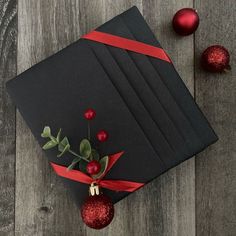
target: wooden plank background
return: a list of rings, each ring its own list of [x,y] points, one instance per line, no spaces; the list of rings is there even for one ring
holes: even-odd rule
[[[195,236],[236,236],[236,95],[236,82],[235,63],[236,33],[235,29],[236,17],[236,5],[234,0],[164,0],[11,0],[0,0],[0,186],[0,236],[10,235],[25,236],[59,236],[90,236],[97,235],[124,236]],[[210,147],[195,158],[191,159],[172,169],[129,197],[116,204],[116,215],[111,225],[103,230],[97,231],[89,229],[81,223],[79,211],[67,190],[52,171],[40,149],[20,115],[15,109],[5,91],[5,82],[34,64],[51,55],[76,40],[85,33],[125,10],[134,5],[138,7],[161,43],[170,55],[179,73],[218,134],[220,139],[217,144]],[[204,72],[199,65],[199,57],[206,46],[217,43],[225,46],[230,50],[232,71],[228,73],[218,75]],[[194,7],[198,10],[201,20],[199,28],[194,36],[180,37],[175,34],[171,27],[171,20],[175,12],[182,7]]]

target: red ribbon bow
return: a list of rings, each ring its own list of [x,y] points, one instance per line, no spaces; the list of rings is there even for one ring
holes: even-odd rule
[[[107,168],[103,175],[102,175],[100,179],[95,180],[89,176],[80,171],[76,170],[72,170],[68,171],[66,167],[50,162],[54,170],[59,176],[76,181],[82,183],[89,184],[96,183],[101,187],[109,189],[114,191],[118,191],[133,192],[138,189],[144,185],[144,183],[140,183],[136,182],[121,180],[104,180],[102,179],[106,174],[112,167],[121,156],[124,152],[120,152],[109,156],[109,160]]]

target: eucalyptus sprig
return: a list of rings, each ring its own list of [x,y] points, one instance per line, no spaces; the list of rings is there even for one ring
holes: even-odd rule
[[[79,154],[70,148],[71,146],[67,137],[65,135],[62,139],[61,135],[62,131],[60,128],[57,133],[56,137],[52,135],[51,130],[49,126],[45,126],[40,137],[49,139],[47,143],[44,144],[42,148],[45,150],[51,149],[57,147],[59,152],[57,157],[62,157],[65,153],[69,153],[75,156],[75,157],[71,163],[67,168],[67,170],[71,170],[79,163],[79,169],[83,172],[89,174],[92,178],[97,179],[103,176],[107,168],[109,160],[109,156],[100,157],[97,151],[91,147],[90,138],[90,121],[96,117],[96,113],[94,109],[90,108],[84,112],[84,117],[88,122],[88,138],[83,139],[80,143],[79,148]],[[96,136],[99,142],[105,142],[108,137],[108,133],[104,130],[100,130]]]
[[[57,156],[58,157],[62,157],[65,153],[69,153],[75,156],[75,157],[71,163],[67,168],[68,170],[72,170],[77,164],[79,164],[79,168],[82,172],[86,173],[86,167],[89,162],[93,160],[95,160],[99,162],[101,166],[100,172],[95,175],[92,175],[92,178],[97,179],[101,177],[107,169],[109,159],[108,155],[101,158],[99,154],[96,150],[91,147],[91,143],[88,139],[84,139],[80,142],[79,149],[79,154],[71,149],[71,146],[67,137],[65,135],[62,139],[62,131],[60,128],[59,130],[56,136],[56,137],[52,135],[51,130],[49,126],[45,126],[41,135],[41,137],[49,139],[49,141],[42,146],[43,150],[48,150],[57,147],[59,152]]]
[[[82,140],[80,144],[80,155],[71,149],[71,146],[67,137],[61,138],[61,132],[62,130],[60,128],[55,138],[51,133],[51,130],[49,126],[45,126],[41,135],[41,137],[46,138],[47,138],[50,140],[42,147],[44,150],[48,150],[57,146],[58,148],[59,153],[58,153],[57,157],[61,157],[62,156],[66,153],[68,152],[75,156],[76,156],[76,160],[74,159],[73,161],[74,165],[80,161],[81,160],[85,160],[83,161],[89,162],[89,156],[91,155],[92,151],[92,149],[89,140],[85,139]]]

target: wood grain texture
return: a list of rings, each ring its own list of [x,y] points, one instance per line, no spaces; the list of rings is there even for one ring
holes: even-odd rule
[[[203,50],[207,47],[213,44],[220,44],[225,46],[229,51],[231,55],[231,72],[224,74],[213,74],[205,72],[201,69],[199,63],[196,63],[196,98],[198,103],[206,115],[219,137],[219,141],[202,153],[196,159],[196,227],[198,236],[231,236],[236,235],[236,138],[236,72],[235,68],[236,62],[235,52],[236,44],[236,33],[235,29],[236,17],[236,6],[234,0],[222,1],[216,0],[214,1],[196,1],[196,7],[200,15],[202,22],[196,34],[195,44],[196,62],[199,62],[199,58]]]
[[[16,136],[16,196],[15,225],[16,235],[28,236],[37,235],[57,236],[60,235],[83,235],[82,230],[84,226],[80,223],[80,218],[79,211],[67,190],[62,184],[59,178],[52,171],[45,156],[38,145],[23,121],[18,112],[16,125],[17,129]],[[19,29],[18,38],[18,73],[19,73],[71,43],[79,37],[79,29],[78,2],[74,1],[54,1],[20,0],[18,6],[18,25]]]
[[[14,205],[15,175],[15,109],[5,90],[5,82],[16,75],[16,49],[17,33],[16,0],[4,0],[0,2],[0,190],[0,235],[14,235]]]

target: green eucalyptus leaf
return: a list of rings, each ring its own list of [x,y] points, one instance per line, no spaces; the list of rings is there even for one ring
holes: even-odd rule
[[[61,133],[62,129],[60,128],[57,134],[57,135],[56,139],[59,144],[60,141]]]
[[[81,159],[79,157],[75,157],[77,158],[74,158],[70,165],[67,167],[67,170],[71,170],[75,167],[77,163],[79,163]]]
[[[83,139],[80,144],[80,153],[83,157],[88,158],[90,157],[92,149],[91,150],[91,146],[90,143],[88,139]]]
[[[61,142],[59,142],[58,146],[58,150],[61,152],[63,152],[66,146],[69,145],[70,147],[69,141],[67,137],[64,137]]]
[[[91,151],[90,160],[95,160],[99,161],[100,157],[99,152],[98,154],[97,150],[93,149]]]
[[[52,148],[56,146],[58,144],[56,143],[51,140],[47,142],[42,148],[42,149],[47,150]]]
[[[70,149],[70,145],[68,143],[61,152],[61,153],[56,156],[59,157],[60,157],[64,154]]]
[[[98,179],[103,175],[107,168],[109,160],[109,157],[108,156],[104,156],[99,162],[101,166],[101,169],[99,173],[95,175],[92,176],[93,179]]]
[[[58,144],[57,139],[55,137],[51,136],[50,139],[56,144]]]
[[[41,137],[46,138],[51,136],[51,130],[49,126],[45,126],[43,130],[43,134],[42,132]]]
[[[83,160],[82,159],[79,163],[79,167],[80,171],[84,172],[82,173],[87,173],[86,167],[87,167],[88,162],[87,162]]]

